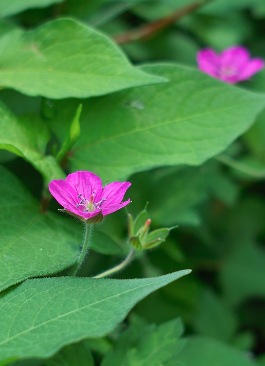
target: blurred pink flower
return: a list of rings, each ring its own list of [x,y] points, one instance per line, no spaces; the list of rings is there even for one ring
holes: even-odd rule
[[[199,69],[205,73],[210,75],[215,78],[219,79],[230,84],[234,84],[244,80],[248,79],[263,68],[264,68],[264,61],[260,58],[255,58],[251,59],[248,50],[241,46],[235,46],[227,49],[222,52],[218,55],[214,50],[210,49],[203,49],[197,53],[197,60]]]
[[[65,180],[54,180],[49,183],[49,190],[58,203],[63,206],[65,211],[83,220],[93,222],[92,218],[96,219],[96,216],[102,219],[103,217],[120,209],[132,202],[129,199],[123,202],[122,201],[127,190],[131,184],[130,182],[113,182],[103,187],[101,179],[96,175],[88,171],[77,171],[67,176]]]

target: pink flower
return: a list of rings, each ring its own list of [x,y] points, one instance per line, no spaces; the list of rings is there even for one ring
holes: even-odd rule
[[[50,182],[49,187],[50,192],[59,204],[63,206],[65,211],[85,221],[89,220],[89,221],[93,222],[101,221],[103,217],[122,208],[130,203],[130,199],[123,202],[122,201],[127,190],[131,184],[130,182],[113,182],[103,187],[101,179],[96,175],[88,171],[78,171],[68,175],[65,180],[54,180]]]
[[[264,68],[264,62],[262,59],[258,58],[251,59],[248,50],[243,47],[239,46],[235,46],[225,50],[218,55],[214,50],[210,49],[205,49],[198,52],[197,56],[197,60],[199,69],[205,73],[210,75],[215,78],[219,79],[228,83],[232,84],[248,79],[263,68]]]

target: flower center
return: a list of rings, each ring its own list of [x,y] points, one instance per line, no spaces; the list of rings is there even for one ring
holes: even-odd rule
[[[81,206],[83,212],[93,212],[97,210],[101,210],[101,207],[104,201],[106,201],[106,199],[102,199],[98,202],[95,202],[95,192],[93,192],[90,197],[89,200],[85,198],[82,194],[78,194],[78,197],[79,201],[76,205],[77,209],[78,208]]]

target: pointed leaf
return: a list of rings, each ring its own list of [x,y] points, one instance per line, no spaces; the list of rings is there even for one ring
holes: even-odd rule
[[[8,110],[4,104],[0,103],[0,148],[7,150],[23,158],[32,164],[44,177],[48,181],[64,177],[64,174],[53,156],[45,156],[43,151],[38,144],[39,135],[41,135],[47,143],[49,138],[47,127],[39,120],[29,121],[31,120],[23,120],[19,119]],[[34,128],[28,124],[34,122]]]
[[[174,165],[179,164],[198,165],[222,151],[254,122],[256,116],[265,105],[265,96],[249,92],[234,86],[230,86],[207,76],[195,70],[173,65],[161,65],[159,66],[146,66],[144,70],[161,75],[169,79],[168,83],[125,91],[114,95],[92,100],[85,104],[82,116],[82,135],[76,146],[72,159],[72,170],[78,170],[88,166],[106,179],[123,179],[133,173],[163,165]],[[137,108],[136,102],[142,106]]]
[[[1,65],[0,74],[1,86],[13,88],[28,95],[34,96],[39,95],[54,98],[77,97],[86,97],[105,94],[136,86],[164,82],[165,80],[160,77],[151,75],[132,66],[116,45],[104,35],[81,23],[70,19],[59,19],[50,22],[33,31],[26,32],[19,30],[9,33],[0,39]]]
[[[82,240],[82,228],[80,225],[80,236],[78,237],[67,219],[58,215],[47,213],[41,213],[39,205],[22,186],[20,182],[11,174],[1,166],[0,171],[0,192],[1,190],[0,201],[1,208],[0,215],[0,229],[1,233],[0,242],[0,291],[6,288],[30,277],[51,274],[59,271],[74,264],[78,256],[79,250]]]
[[[123,280],[97,279],[64,277],[58,278],[49,278],[28,280],[13,291],[8,293],[0,299],[1,328],[0,333],[0,360],[12,357],[22,358],[31,357],[47,357],[51,355],[64,345],[89,337],[100,337],[106,335],[116,327],[117,323],[121,321],[132,307],[140,300],[152,292],[189,273],[189,269],[159,277],[143,279]]]
[[[103,359],[102,366],[124,365],[129,366],[154,366],[171,365],[173,359],[176,365],[176,360],[179,353],[184,345],[184,341],[179,339],[183,331],[183,327],[179,319],[175,319],[159,325],[151,324],[140,326],[131,325],[129,329],[121,334],[117,341],[115,342],[114,349],[110,350]]]

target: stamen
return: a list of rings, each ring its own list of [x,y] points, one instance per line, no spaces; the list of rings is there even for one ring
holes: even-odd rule
[[[76,205],[77,208],[81,206],[83,206],[83,212],[92,212],[96,210],[101,210],[102,205],[106,200],[107,199],[102,199],[98,202],[94,203],[96,193],[93,191],[88,201],[82,194],[78,194],[78,198],[80,201]]]
[[[78,194],[78,199],[80,200],[79,203],[76,204],[77,209],[79,206],[84,206],[85,208],[88,201],[84,198],[82,194]]]
[[[104,202],[108,199],[103,199],[97,203],[96,203],[93,205],[97,208],[95,209],[101,209],[101,207],[103,203]]]

